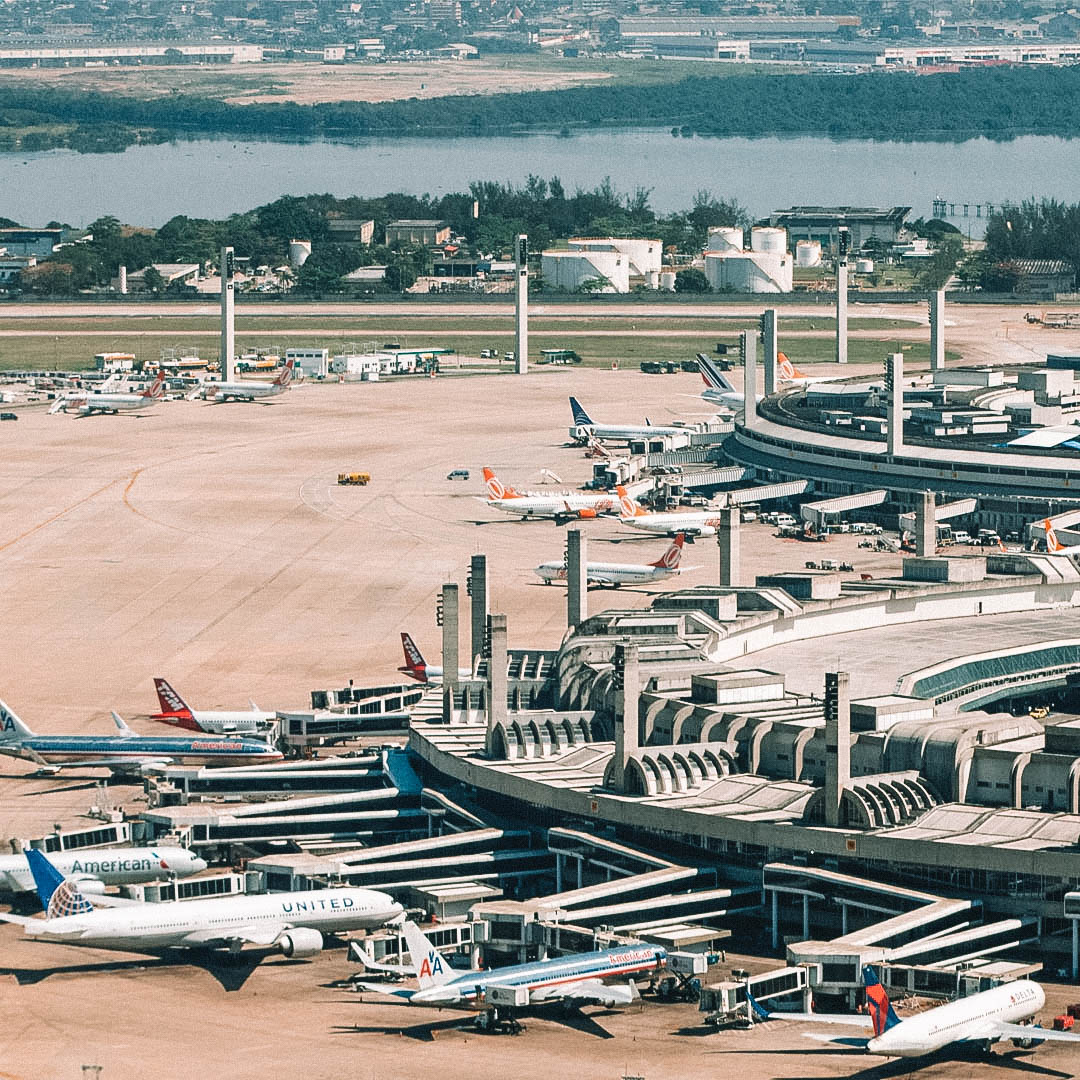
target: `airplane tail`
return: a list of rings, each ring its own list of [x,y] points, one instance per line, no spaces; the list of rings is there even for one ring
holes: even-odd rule
[[[111,715],[118,730],[121,736],[127,737],[134,736],[135,733],[117,712],[113,709]]]
[[[192,711],[181,695],[172,688],[169,682],[163,678],[155,677],[154,683],[161,714],[167,716],[182,716],[188,718],[192,717]]]
[[[1063,550],[1064,547],[1057,538],[1056,533],[1048,517],[1043,523],[1046,536],[1046,546],[1048,552],[1055,552]]]
[[[783,352],[778,352],[777,357],[777,374],[780,379],[789,381],[808,378],[792,362]]]
[[[616,492],[619,497],[621,513],[624,518],[630,518],[643,516],[647,513],[626,490],[622,485],[616,486]]]
[[[160,369],[153,383],[147,389],[143,391],[142,396],[150,400],[159,400],[164,396],[165,371]]]
[[[424,990],[447,983],[456,976],[453,971],[415,923],[406,920],[402,929],[409,949],[412,965],[416,967],[419,989]]]
[[[520,497],[513,488],[504,486],[490,468],[484,467],[482,471],[485,484],[489,497],[493,500],[499,500],[509,498],[516,498]]]
[[[294,372],[295,358],[291,357],[273,380],[273,385],[285,388],[291,383]]]
[[[411,637],[407,632],[401,632],[401,639],[405,660],[405,666],[397,669],[423,682],[427,682],[426,669],[426,663],[419,649]]]
[[[879,1036],[901,1022],[894,1010],[883,985],[881,984],[873,967],[866,965],[863,969],[867,1008],[872,1020],[875,1037]]]
[[[673,571],[678,569],[682,557],[685,534],[680,531],[661,557],[648,565],[656,568]]]
[[[726,392],[735,392],[735,387],[726,377],[706,354],[698,353],[697,358],[700,372],[705,383],[710,389]]]
[[[575,397],[571,396],[569,399],[575,425],[593,425],[594,422]]]
[[[65,879],[39,850],[31,848],[25,852],[35,884],[37,894],[48,919],[93,912],[93,907],[73,882]]]
[[[31,730],[4,702],[0,700],[0,744],[9,743],[20,743],[25,738],[34,735]]]

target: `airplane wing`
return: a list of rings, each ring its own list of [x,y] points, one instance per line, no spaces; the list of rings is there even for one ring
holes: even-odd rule
[[[42,920],[36,920],[26,916],[15,915],[7,912],[0,912],[0,922],[6,922],[25,926],[33,922],[39,922]]]
[[[597,978],[572,983],[538,988],[530,993],[530,1004],[537,1004],[558,1001],[569,1001],[579,1004],[597,1003],[604,1004],[629,1004],[641,996],[632,980],[626,985],[607,985]]]
[[[804,1032],[802,1036],[816,1041],[833,1045],[848,1046],[856,1048],[865,1049],[870,1040],[866,1038],[858,1038],[822,1032]]]
[[[382,995],[395,997],[406,1001],[410,1001],[416,990],[409,989],[395,988],[386,984],[373,983],[362,981],[354,981],[349,984],[355,990],[366,992],[377,993]]]
[[[401,976],[418,974],[418,969],[416,965],[406,964],[390,964],[377,961],[371,953],[358,941],[352,941],[350,945],[350,953],[353,958],[361,961],[366,969],[376,971],[383,971],[396,974]]]
[[[1080,1042],[1080,1033],[1069,1032],[1040,1027],[1035,1025],[1024,1025],[1012,1024],[1001,1021],[991,1021],[989,1026],[996,1035],[1002,1038],[1017,1039],[1031,1039],[1037,1041],[1050,1040],[1076,1042]]]
[[[163,769],[173,762],[168,758],[135,758],[126,756],[117,758],[86,759],[77,761],[55,762],[42,762],[43,768],[50,770],[57,769],[86,768],[102,768],[119,769],[136,767],[143,771],[147,771],[151,769]]]
[[[799,1022],[844,1025],[873,1029],[873,1019],[868,1014],[834,1014],[808,1013],[770,1012],[766,1015],[768,1020],[779,1019]]]
[[[236,944],[246,944],[268,946],[275,944],[288,927],[281,923],[265,927],[255,926],[232,928],[226,933],[208,928],[194,931],[185,936],[180,944],[190,947],[203,947],[226,946]]]

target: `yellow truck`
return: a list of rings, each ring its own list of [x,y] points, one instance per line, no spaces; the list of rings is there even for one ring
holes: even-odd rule
[[[369,472],[346,472],[339,473],[337,483],[340,485],[350,485],[363,486],[368,484],[371,478]]]

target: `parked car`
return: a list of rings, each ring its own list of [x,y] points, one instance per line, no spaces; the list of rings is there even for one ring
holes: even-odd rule
[[[14,421],[18,420],[18,415],[13,412],[2,412],[0,415],[0,421],[6,421],[10,420]]]
[[[470,473],[468,469],[463,468],[459,468],[451,471],[447,476],[447,480],[462,480],[466,481],[470,479]]]

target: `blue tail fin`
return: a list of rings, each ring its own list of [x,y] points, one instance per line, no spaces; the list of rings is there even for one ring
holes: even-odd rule
[[[571,405],[574,422],[577,425],[591,425],[594,423],[587,413],[576,398],[572,396],[569,399]]]
[[[28,849],[26,855],[40,901],[48,919],[89,912],[94,909],[72,882],[66,881],[62,875],[38,849]]]
[[[879,1036],[902,1022],[894,1010],[883,985],[881,984],[873,967],[865,965],[863,972],[866,990],[867,1008],[872,1019],[875,1036]]]

